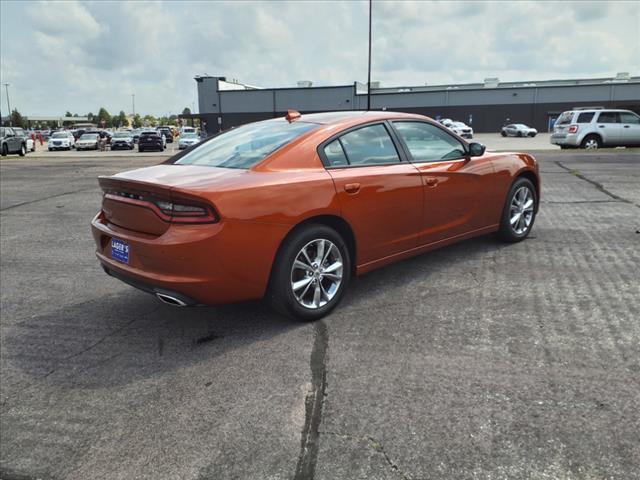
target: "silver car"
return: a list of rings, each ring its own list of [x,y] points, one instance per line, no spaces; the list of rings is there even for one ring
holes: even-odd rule
[[[618,146],[640,146],[640,116],[633,112],[627,110],[607,109],[586,109],[563,112],[555,123],[553,133],[549,139],[552,144],[559,145],[562,149],[573,148],[597,149],[605,146],[609,147]]]
[[[504,137],[510,136],[517,137],[535,137],[538,133],[536,129],[523,124],[511,124],[504,126],[501,130],[501,135]]]

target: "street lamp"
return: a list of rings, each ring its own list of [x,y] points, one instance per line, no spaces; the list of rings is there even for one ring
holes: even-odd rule
[[[135,118],[135,94],[132,94],[132,114]]]
[[[7,104],[9,113],[9,126],[12,126],[12,112],[11,112],[9,96],[8,91],[8,86],[10,86],[10,84],[8,83],[1,84],[5,86],[7,100]]]

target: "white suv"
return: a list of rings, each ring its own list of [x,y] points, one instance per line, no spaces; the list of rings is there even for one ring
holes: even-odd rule
[[[595,149],[605,146],[640,146],[640,116],[628,110],[598,109],[586,109],[563,112],[555,123],[553,133],[550,138],[550,142],[559,146],[564,149],[569,148],[578,148]]]

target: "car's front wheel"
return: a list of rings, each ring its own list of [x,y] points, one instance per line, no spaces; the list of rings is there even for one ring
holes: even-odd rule
[[[286,239],[275,261],[269,288],[269,300],[276,310],[285,315],[301,321],[313,321],[321,318],[333,310],[340,301],[349,282],[351,271],[351,261],[348,249],[342,237],[333,229],[324,225],[314,224],[299,229]]]
[[[517,242],[526,238],[529,234],[533,226],[536,214],[537,198],[536,190],[532,182],[528,178],[520,177],[514,182],[509,191],[502,215],[499,233],[499,237],[503,240],[509,242]]]
[[[25,144],[22,144],[18,153],[19,153],[20,156],[25,156],[26,154],[27,153]]]

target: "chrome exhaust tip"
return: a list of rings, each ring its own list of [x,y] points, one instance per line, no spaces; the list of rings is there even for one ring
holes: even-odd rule
[[[182,307],[187,306],[187,303],[179,299],[166,294],[160,293],[155,293],[156,297],[162,302],[175,307]]]

